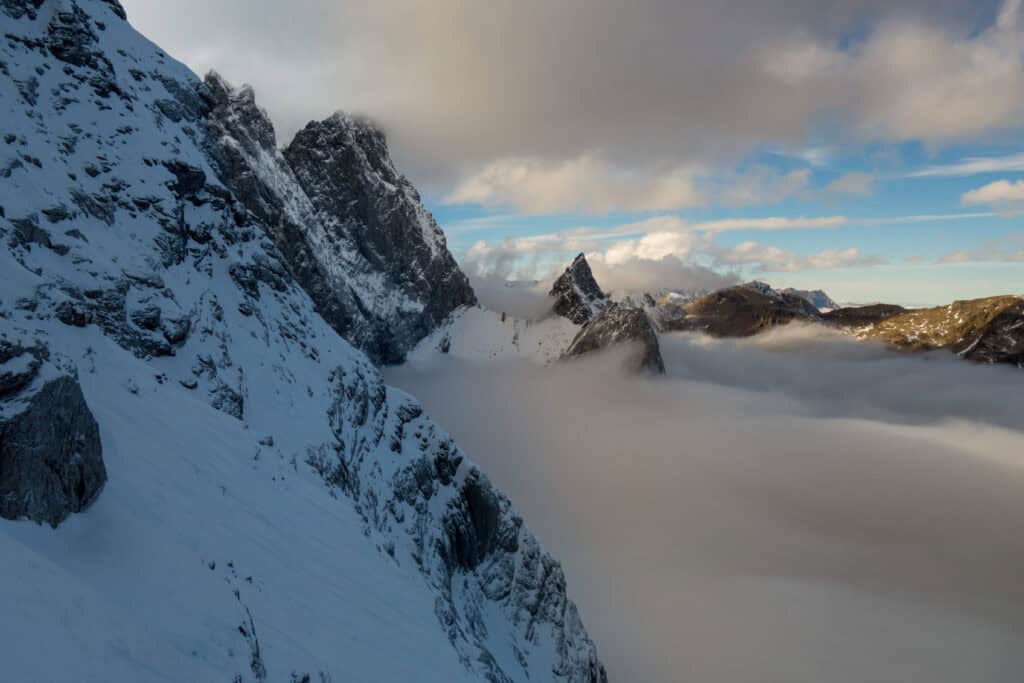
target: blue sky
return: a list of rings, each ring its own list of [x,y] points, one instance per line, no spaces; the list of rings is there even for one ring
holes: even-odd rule
[[[470,251],[482,241],[498,251],[508,239],[567,233],[582,227],[596,233],[662,216],[676,217],[688,224],[703,224],[733,219],[796,218],[843,218],[831,227],[769,230],[739,229],[711,233],[714,245],[729,249],[748,241],[809,257],[821,252],[854,249],[863,257],[877,257],[877,264],[777,270],[757,262],[722,268],[735,270],[743,277],[764,279],[780,286],[823,288],[844,301],[888,300],[920,305],[1012,292],[1024,292],[1024,228],[1018,208],[1024,208],[1024,202],[966,203],[964,195],[997,181],[1024,180],[1024,171],[961,168],[966,160],[986,159],[998,168],[1018,165],[1013,155],[1024,155],[1024,145],[962,144],[934,151],[919,142],[894,145],[867,145],[844,150],[816,148],[812,164],[802,154],[760,149],[729,171],[740,176],[757,171],[778,176],[806,170],[807,182],[783,197],[774,197],[747,207],[709,201],[704,205],[678,211],[532,214],[516,211],[514,207],[489,207],[474,203],[453,203],[440,194],[428,198],[428,205],[448,235],[449,245],[461,261],[477,265]],[[576,251],[555,246],[543,252],[543,258],[519,259],[521,267],[507,273],[512,278],[544,277]],[[853,194],[825,192],[829,183],[850,174],[865,174],[864,189]],[[636,239],[642,230],[594,244],[593,253],[616,241]],[[682,258],[715,266],[700,253],[688,252]]]

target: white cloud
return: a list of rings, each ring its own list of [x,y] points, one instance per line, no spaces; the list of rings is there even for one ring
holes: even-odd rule
[[[808,189],[811,173],[809,169],[797,169],[783,174],[766,167],[757,167],[742,175],[728,180],[728,184],[715,195],[718,202],[727,206],[749,206],[775,204],[804,192]]]
[[[725,248],[716,246],[709,249],[716,265],[727,266],[751,266],[756,270],[764,272],[792,272],[806,270],[827,270],[847,268],[875,266],[885,264],[887,260],[879,256],[861,254],[857,248],[850,248],[839,250],[825,250],[808,254],[802,254],[752,241],[746,241],[732,247]]]
[[[505,159],[494,162],[460,182],[443,200],[449,204],[479,204],[485,206],[512,207],[521,212],[529,214],[571,213],[575,212],[604,213],[611,211],[669,211],[698,206],[704,203],[705,197],[694,187],[694,169],[681,167],[651,173],[627,173],[589,154],[572,160],[552,162],[526,159]]]
[[[837,178],[826,185],[824,189],[824,194],[865,196],[870,195],[873,189],[874,179],[872,175],[861,172],[851,172]]]
[[[552,269],[561,269],[568,254],[584,252],[608,269],[625,265],[634,270],[668,259],[675,259],[689,266],[707,263],[728,270],[743,268],[767,272],[784,272],[874,266],[888,262],[880,256],[862,254],[855,248],[821,251],[809,254],[802,254],[748,240],[732,247],[723,247],[715,243],[715,235],[720,232],[743,229],[754,230],[808,229],[841,226],[847,221],[841,217],[825,217],[813,219],[768,218],[756,219],[732,219],[690,224],[675,216],[660,216],[603,230],[583,228],[552,234],[504,239],[497,243],[477,242],[465,254],[477,272],[489,274],[498,273],[518,278],[539,279],[547,276]]]
[[[1024,36],[1018,27],[1019,0],[1005,1],[995,24],[980,33],[956,32],[926,21],[894,20],[883,22],[863,40],[843,49],[811,35],[777,42],[762,50],[762,71],[781,89],[780,96],[806,100],[809,109],[828,108],[862,138],[894,140],[920,139],[937,142],[967,139],[988,132],[1021,125],[1024,114],[1024,100],[1019,96],[1024,88]]]
[[[961,203],[965,205],[986,205],[999,206],[1020,205],[1024,200],[1024,180],[1013,181],[998,180],[964,193],[961,198]]]
[[[845,216],[823,216],[821,217],[800,217],[730,218],[691,224],[687,228],[691,230],[717,232],[743,230],[762,230],[769,231],[799,229],[824,229],[842,227],[850,222]]]
[[[618,265],[634,259],[647,260],[660,260],[668,256],[685,258],[696,248],[705,248],[711,244],[711,236],[682,232],[654,232],[637,239],[616,242],[603,251],[603,261],[609,265]]]
[[[964,177],[988,173],[1009,172],[1019,172],[1024,171],[1024,154],[1009,155],[994,157],[969,157],[956,163],[930,166],[908,174],[908,177],[924,178],[929,177]]]
[[[604,253],[595,252],[587,255],[595,278],[602,288],[608,291],[650,291],[666,288],[682,291],[700,291],[721,289],[738,283],[741,279],[733,271],[720,272],[704,265],[695,263],[678,254],[666,254],[657,258],[631,257],[610,262]]]

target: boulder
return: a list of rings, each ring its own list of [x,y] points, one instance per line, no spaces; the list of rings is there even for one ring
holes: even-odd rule
[[[13,415],[0,420],[0,517],[12,520],[26,518],[55,527],[71,514],[82,511],[95,499],[107,479],[97,422],[87,406],[78,381],[73,376],[65,375],[45,382],[32,396],[17,396],[3,407]]]

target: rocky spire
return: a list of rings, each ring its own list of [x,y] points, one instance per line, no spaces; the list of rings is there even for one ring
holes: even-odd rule
[[[322,121],[309,123],[284,150],[278,151],[270,118],[257,106],[251,88],[234,89],[213,73],[205,81],[214,105],[210,117],[224,182],[267,229],[299,284],[308,292],[324,319],[340,334],[379,363],[401,363],[407,352],[458,307],[477,303],[468,280],[448,250],[443,233],[423,205],[413,185],[397,171],[391,159],[384,134],[370,122],[339,113]]]
[[[607,305],[607,298],[595,280],[584,254],[580,253],[566,270],[554,283],[549,295],[555,298],[553,309],[557,314],[567,318],[577,324],[585,324],[601,311]]]

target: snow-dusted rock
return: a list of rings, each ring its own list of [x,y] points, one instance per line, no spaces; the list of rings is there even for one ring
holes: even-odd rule
[[[610,303],[593,319],[583,327],[565,351],[564,357],[569,358],[586,354],[615,346],[623,345],[632,347],[626,362],[627,368],[632,371],[664,374],[665,368],[656,334],[645,312],[639,308],[633,308],[614,303]]]
[[[340,114],[307,125],[283,151],[278,150],[274,129],[265,112],[257,106],[252,88],[235,89],[213,72],[205,80],[213,106],[210,119],[222,179],[240,201],[268,230],[294,277],[310,295],[322,316],[343,336],[378,362],[401,362],[409,350],[457,308],[477,302],[471,287],[448,250],[444,235],[423,206],[414,187],[393,166],[383,134],[369,122]]]
[[[580,326],[598,314],[607,303],[607,298],[595,280],[585,255],[580,253],[566,270],[553,284],[550,294],[554,298],[553,311]]]
[[[47,347],[68,380],[49,376],[32,353],[16,352],[0,366],[0,387],[10,395],[11,416],[24,415],[19,397],[41,397],[25,423],[40,427],[40,410],[64,411],[76,418],[46,423],[60,445],[88,432],[80,397],[97,422],[109,482],[87,511],[65,520],[55,534],[27,523],[0,523],[0,582],[18,589],[5,594],[5,676],[20,680],[165,680],[281,681],[293,679],[394,681],[604,681],[604,670],[565,588],[565,576],[502,496],[412,398],[383,384],[377,368],[321,318],[322,302],[283,248],[271,201],[302,187],[287,206],[316,214],[309,233],[328,256],[366,236],[322,196],[289,179],[258,118],[236,124],[213,111],[248,106],[246,93],[218,93],[129,27],[118,4],[104,0],[5,1],[0,6],[6,35],[0,46],[0,333],[15,348]],[[369,322],[416,309],[430,320],[434,304],[411,294],[435,280],[422,259],[444,264],[443,241],[430,222],[408,218],[382,243],[367,241],[363,264],[388,259],[387,246],[400,232],[421,243],[408,252],[409,282],[397,286],[376,268],[330,271],[370,305]],[[305,183],[357,182],[351,198],[366,201],[366,212],[411,210],[409,190],[381,166],[383,139],[339,119],[316,130],[330,179],[308,172]],[[365,144],[372,146],[372,173],[361,183],[341,174]],[[256,145],[231,160],[224,135],[244,129]],[[417,324],[391,332],[411,344]],[[326,271],[343,261],[328,259],[316,266]]]

